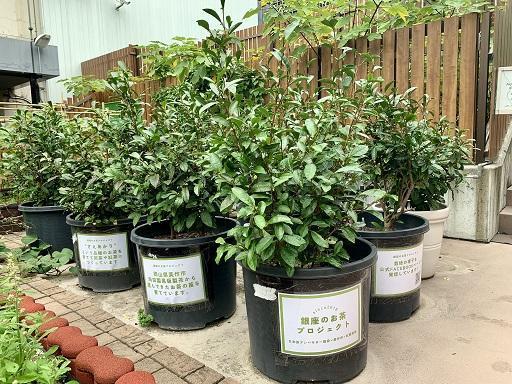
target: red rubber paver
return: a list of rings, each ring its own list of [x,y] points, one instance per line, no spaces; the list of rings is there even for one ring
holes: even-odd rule
[[[151,373],[143,371],[135,371],[128,373],[123,376],[116,381],[115,384],[156,384],[156,381],[154,377]]]
[[[45,310],[45,306],[41,304],[35,302],[34,298],[33,298],[29,296],[23,296],[20,301],[20,306],[21,310],[25,313],[33,313],[43,311]]]
[[[78,355],[75,361],[77,374],[78,375],[77,379],[82,383],[83,382],[79,379],[88,377],[88,374],[93,376],[93,384],[114,384],[122,376],[134,370],[134,365],[132,361],[126,358],[122,358],[114,355],[111,349],[107,347],[101,346],[99,347],[92,347],[85,350]],[[85,384],[87,384],[91,381],[85,381]]]
[[[39,328],[39,332],[42,334],[47,331],[53,328],[61,328],[67,326],[69,326],[69,323],[67,319],[60,317],[54,317],[49,320],[43,323]]]
[[[50,347],[54,345],[60,346],[57,352],[69,359],[75,359],[79,353],[87,349],[98,345],[97,339],[95,337],[82,335],[80,328],[72,326],[64,326],[47,336],[47,346]]]

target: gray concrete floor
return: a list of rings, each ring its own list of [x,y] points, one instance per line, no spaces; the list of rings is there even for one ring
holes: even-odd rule
[[[438,272],[434,278],[423,282],[421,308],[408,321],[392,324],[370,324],[368,362],[365,371],[351,383],[358,384],[368,383],[391,384],[512,384],[512,245],[493,243],[485,244],[445,239]],[[161,330],[154,326],[147,329],[150,334],[165,344],[175,347],[226,375],[237,379],[244,384],[269,384],[275,382],[266,378],[253,368],[250,358],[245,306],[241,277],[238,281],[239,292],[237,313],[230,319],[203,330],[188,332],[173,332]],[[137,310],[143,306],[140,288],[116,294],[97,294],[78,288],[76,278],[69,275],[58,277],[58,283],[67,287],[75,293],[87,296],[126,323],[133,325],[137,322]]]

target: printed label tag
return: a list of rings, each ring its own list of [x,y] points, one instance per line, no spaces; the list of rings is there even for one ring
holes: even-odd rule
[[[79,259],[80,257],[80,268],[87,271],[115,271],[129,269],[128,242],[127,233],[116,233],[114,234],[78,234],[77,236]]]
[[[361,283],[352,287],[338,291],[318,294],[294,294],[278,293],[280,323],[281,353],[300,356],[316,356],[334,354],[348,349],[362,341],[362,322]]]
[[[389,296],[400,295],[414,291],[421,285],[421,274],[423,247],[423,243],[413,247],[393,250],[378,250],[378,257],[376,265],[374,267],[372,292],[373,296]]]
[[[157,258],[143,257],[143,263],[144,279],[146,287],[147,298],[149,302],[156,304],[171,305],[195,304],[206,300],[206,295],[201,255],[197,253],[188,256],[173,258]]]

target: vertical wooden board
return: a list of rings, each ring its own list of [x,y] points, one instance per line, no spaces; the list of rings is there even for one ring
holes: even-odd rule
[[[332,75],[332,64],[331,60],[333,55],[332,50],[331,48],[326,46],[327,47],[321,47],[321,62],[320,60],[321,69],[320,67],[321,78],[327,80],[331,79]],[[322,91],[322,97],[326,96],[328,92]]]
[[[372,71],[375,76],[380,76],[381,74],[381,70],[379,69],[374,70],[375,67],[380,67],[381,65],[381,61],[382,51],[381,47],[382,43],[382,40],[378,39],[369,42],[369,52],[374,56],[373,61],[369,70]]]
[[[412,26],[411,68],[411,86],[416,88],[414,95],[417,100],[421,99],[425,92],[425,25],[423,24]]]
[[[444,20],[443,52],[443,64],[442,103],[442,114],[452,123],[457,123],[457,102],[458,66],[459,44],[459,17],[453,17]]]
[[[468,139],[473,139],[474,134],[476,111],[476,86],[477,80],[476,76],[478,63],[477,58],[478,24],[478,14],[470,14],[462,17],[461,48],[460,58],[461,62],[460,77],[459,112],[459,127],[464,130]]]
[[[427,25],[427,70],[426,91],[431,100],[428,107],[436,121],[440,116],[440,101],[441,95],[440,91],[441,77],[441,21],[435,21]]]
[[[318,63],[319,61],[318,56],[319,52],[317,47],[314,51],[311,47],[309,50],[308,74],[309,76],[313,76],[313,77],[310,83],[310,94],[313,95],[317,90],[319,85],[318,82]]]
[[[368,72],[368,67],[366,59],[364,56],[368,51],[368,42],[366,38],[358,38],[355,43],[356,55],[356,79],[360,79],[367,78]]]
[[[386,86],[390,83],[395,81],[395,31],[388,31],[384,33],[383,40],[382,69],[382,73],[384,80],[384,86]]]
[[[480,32],[479,61],[478,76],[477,99],[477,111],[475,131],[475,150],[473,155],[474,161],[478,164],[485,161],[485,156],[487,133],[487,124],[489,113],[487,104],[489,87],[489,58],[491,27],[491,16],[489,11],[481,15]]]
[[[402,93],[406,91],[409,87],[409,45],[410,41],[409,34],[409,28],[403,28],[396,31],[396,87],[398,92]]]

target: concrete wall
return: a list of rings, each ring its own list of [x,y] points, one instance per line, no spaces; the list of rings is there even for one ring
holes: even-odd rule
[[[496,163],[483,164],[466,167],[466,182],[461,185],[453,195],[446,196],[450,209],[450,215],[445,227],[445,236],[450,237],[485,242],[489,242],[498,233],[499,221],[499,214],[506,204],[506,191],[512,179],[512,123],[508,131]]]
[[[58,45],[61,77],[48,81],[49,98],[54,101],[61,101],[68,96],[63,87],[57,80],[81,74],[80,67],[81,62],[133,44],[145,44],[155,40],[167,42],[175,36],[202,38],[205,34],[195,21],[204,17],[214,25],[214,21],[202,12],[203,8],[219,8],[220,0],[131,0],[131,4],[125,6],[115,11],[115,0],[42,0],[42,12],[45,32],[52,36],[51,44]],[[226,0],[227,14],[240,21],[246,11],[257,6],[257,0]],[[243,27],[249,27],[257,24],[258,19],[257,15],[244,23]]]
[[[40,32],[41,28],[41,16],[39,4],[39,0],[29,0],[28,2],[25,0],[0,0],[0,35],[26,39],[30,39],[29,22],[29,10],[32,21],[33,33]]]

